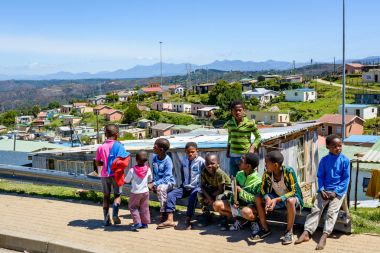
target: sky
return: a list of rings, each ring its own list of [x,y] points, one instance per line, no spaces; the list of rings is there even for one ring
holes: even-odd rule
[[[160,50],[159,41],[162,41],[162,56],[164,62],[173,63],[207,64],[217,60],[236,60],[253,61],[278,60],[302,62],[310,62],[311,57],[315,62],[332,62],[334,56],[338,59],[342,59],[342,0],[178,0],[32,0],[0,1],[0,74],[46,74],[60,71],[81,72],[113,71],[119,69],[127,69],[137,65],[150,65],[160,61]],[[346,0],[346,58],[351,59],[380,55],[380,29],[378,21],[379,0]]]

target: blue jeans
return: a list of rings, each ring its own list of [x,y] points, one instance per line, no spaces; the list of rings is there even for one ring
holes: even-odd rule
[[[230,157],[229,164],[229,175],[232,176],[236,177],[236,175],[239,170],[239,168],[241,157]]]
[[[286,208],[286,202],[282,201],[278,203],[277,202],[275,208],[273,209],[281,209]],[[280,197],[276,194],[273,194],[269,193],[270,194],[266,194],[272,199]],[[299,201],[298,197],[294,196],[293,198],[295,198],[297,200],[295,206],[297,208],[298,208],[300,204],[300,199]]]
[[[173,212],[175,211],[176,201],[178,199],[189,197],[188,200],[187,210],[186,215],[189,216],[193,216],[195,211],[195,209],[197,202],[197,195],[200,190],[200,186],[192,189],[188,189],[183,187],[179,187],[169,192],[167,198],[166,212]]]

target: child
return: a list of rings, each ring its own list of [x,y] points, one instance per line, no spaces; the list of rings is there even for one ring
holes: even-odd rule
[[[233,197],[229,201],[225,200],[219,200],[215,201],[213,206],[215,211],[219,213],[228,217],[235,216],[241,216],[244,220],[236,219],[234,224],[230,228],[230,230],[236,231],[241,229],[244,225],[251,221],[251,226],[252,234],[256,234],[259,230],[259,226],[257,222],[253,222],[257,219],[256,210],[254,206],[256,196],[260,193],[261,182],[261,178],[257,172],[257,168],[259,164],[259,157],[257,154],[249,153],[241,157],[240,166],[240,170],[237,174],[236,177],[238,200],[235,204]],[[234,208],[234,212],[230,210]]]
[[[208,206],[212,206],[216,200],[226,199],[226,188],[230,189],[231,185],[231,181],[228,175],[220,168],[217,155],[210,153],[206,155],[205,162],[206,169],[201,172],[201,190],[198,194],[198,199],[200,204],[202,208],[202,221],[197,225],[202,226],[206,226],[210,223],[211,219],[211,214]]]
[[[265,164],[266,170],[263,175],[262,179],[261,196],[256,197],[256,206],[262,227],[262,228],[257,234],[252,236],[254,239],[258,238],[263,239],[271,233],[266,220],[266,211],[270,212],[276,209],[287,207],[287,228],[281,244],[286,245],[292,243],[293,239],[293,233],[292,231],[294,223],[296,211],[296,207],[300,205],[302,208],[303,204],[302,193],[294,170],[290,167],[282,166],[284,158],[280,151],[270,151],[265,158]]]
[[[350,162],[348,158],[342,154],[342,143],[340,138],[336,135],[330,135],[326,137],[326,146],[330,153],[321,159],[317,175],[318,181],[318,193],[312,209],[306,220],[303,233],[295,243],[298,244],[310,240],[310,238],[317,228],[322,213],[325,207],[328,205],[327,214],[322,236],[316,248],[317,250],[321,250],[325,247],[327,238],[332,232],[341,206],[346,194],[350,180]]]
[[[170,148],[170,144],[168,140],[164,138],[159,138],[154,142],[153,152],[156,154],[153,158],[152,166],[153,170],[153,184],[149,185],[150,189],[157,193],[157,196],[160,203],[161,222],[164,222],[166,219],[166,211],[167,197],[167,193],[172,190],[176,183],[175,179],[173,175],[173,163],[171,159],[167,154],[167,152]]]
[[[229,172],[230,176],[235,176],[239,169],[240,158],[247,153],[254,153],[258,147],[261,141],[261,137],[259,132],[254,121],[249,119],[245,116],[245,112],[244,103],[240,101],[233,101],[230,106],[231,113],[233,117],[225,125],[225,127],[228,128],[228,136],[227,157],[230,158],[230,167]],[[253,132],[255,138],[254,142],[255,143],[251,144],[251,136]]]
[[[152,176],[151,171],[149,167],[146,163],[148,159],[148,153],[145,151],[139,151],[136,155],[136,160],[137,164],[129,170],[127,175],[125,178],[125,183],[132,183],[132,187],[128,205],[129,205],[130,212],[133,219],[134,224],[132,226],[132,230],[143,229],[148,227],[148,223],[150,223],[149,200],[149,193],[148,184],[152,182]]]
[[[121,143],[117,141],[119,130],[117,126],[113,124],[108,124],[110,125],[105,126],[105,131],[106,141],[102,145],[97,148],[96,153],[96,166],[102,166],[101,173],[102,190],[104,195],[103,199],[103,203],[104,225],[107,226],[111,224],[109,213],[109,209],[111,188],[113,188],[114,198],[113,211],[112,215],[113,221],[115,225],[121,223],[118,213],[121,199],[120,196],[122,192],[122,184],[120,187],[115,180],[114,174],[111,168],[113,164],[113,162],[119,158],[129,158],[129,153],[125,149]]]
[[[168,227],[174,227],[175,225],[173,218],[173,213],[175,210],[176,200],[182,198],[189,197],[188,201],[185,226],[186,224],[186,230],[191,229],[191,220],[194,213],[197,202],[197,195],[200,190],[200,175],[205,166],[205,161],[202,157],[198,156],[197,144],[193,142],[186,143],[185,149],[187,156],[182,160],[181,167],[181,178],[182,182],[179,188],[177,188],[168,193],[168,198],[166,210],[168,214],[168,218],[165,222],[160,224],[159,227],[165,228]]]

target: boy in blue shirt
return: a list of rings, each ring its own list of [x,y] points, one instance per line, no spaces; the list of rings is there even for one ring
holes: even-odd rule
[[[205,166],[205,161],[202,157],[198,156],[198,148],[196,143],[192,142],[188,142],[185,147],[186,155],[181,162],[181,186],[173,190],[168,193],[166,211],[168,216],[167,220],[159,225],[158,228],[166,228],[173,227],[177,224],[174,223],[173,216],[175,209],[177,199],[185,198],[188,197],[188,202],[186,216],[186,230],[191,230],[191,220],[194,213],[197,202],[197,195],[200,190],[200,175]]]
[[[342,154],[342,140],[336,135],[330,135],[326,137],[326,146],[329,151],[329,154],[321,159],[319,166],[317,175],[318,179],[318,194],[311,212],[307,217],[304,228],[304,232],[294,244],[299,244],[308,241],[317,228],[322,213],[325,207],[329,204],[327,214],[322,236],[315,250],[321,250],[325,247],[327,238],[332,232],[341,206],[346,194],[350,180],[350,162],[348,158]]]
[[[157,193],[157,197],[160,203],[160,207],[161,219],[162,222],[166,220],[166,214],[167,194],[172,190],[175,185],[175,179],[173,175],[173,163],[167,152],[170,148],[170,144],[168,140],[164,138],[158,138],[154,144],[153,151],[155,155],[152,162],[153,182],[152,184],[149,184],[149,188],[153,191]]]

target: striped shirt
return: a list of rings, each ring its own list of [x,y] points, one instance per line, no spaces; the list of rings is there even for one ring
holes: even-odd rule
[[[255,139],[253,144],[256,149],[261,141],[261,137],[259,132],[254,121],[249,120],[248,118],[244,117],[242,122],[238,125],[235,118],[230,119],[225,125],[228,130],[228,144],[230,147],[230,154],[244,154],[248,153],[251,145],[251,136],[253,132]]]

